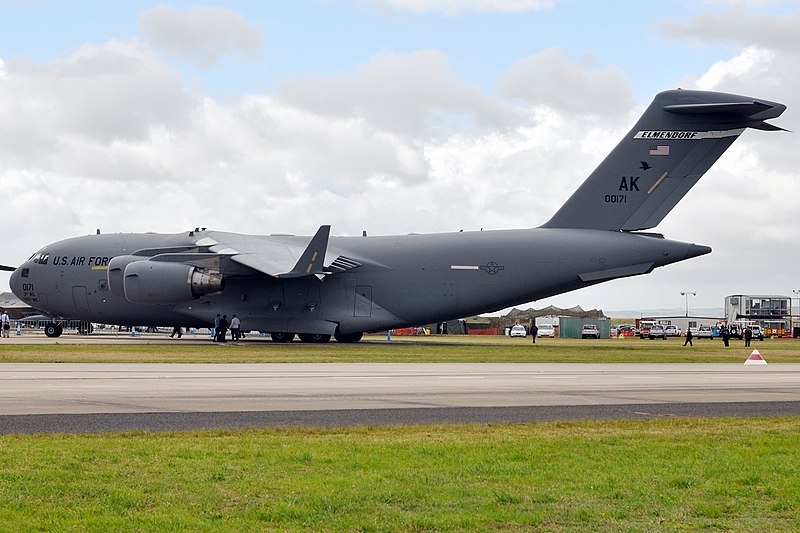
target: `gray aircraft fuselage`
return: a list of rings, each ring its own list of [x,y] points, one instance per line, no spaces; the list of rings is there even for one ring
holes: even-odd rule
[[[655,268],[711,252],[709,247],[668,240],[657,234],[640,232],[655,227],[746,128],[770,131],[781,129],[766,122],[786,110],[783,104],[726,93],[676,90],[659,93],[631,130],[545,225],[532,229],[358,237],[330,237],[330,226],[321,226],[313,237],[240,234],[196,229],[179,234],[100,234],[68,239],[46,246],[15,270],[10,279],[11,290],[29,305],[51,315],[108,324],[170,326],[210,326],[217,314],[238,315],[243,329],[271,332],[274,340],[289,339],[299,333],[302,340],[325,341],[333,335],[342,342],[357,341],[363,332],[434,323],[498,310],[613,279],[649,273]]]
[[[108,287],[107,268],[109,260],[144,248],[189,246],[204,236],[203,232],[166,235],[152,234],[101,234],[68,239],[47,247],[47,264],[27,262],[11,276],[11,286],[21,299],[54,315],[111,324],[208,326],[218,313],[239,315],[244,327],[255,330],[334,334],[337,325],[342,334],[437,322],[492,311],[620,277],[646,273],[657,267],[711,252],[708,247],[667,240],[659,236],[597,230],[529,229],[397,236],[331,237],[330,244],[346,251],[348,256],[363,263],[355,270],[321,278],[278,279],[255,274],[226,276],[224,290],[190,302],[162,305],[135,304],[113,294]],[[296,238],[306,243],[309,237]]]

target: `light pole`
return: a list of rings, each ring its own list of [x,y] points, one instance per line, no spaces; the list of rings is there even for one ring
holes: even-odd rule
[[[685,296],[685,315],[688,319],[689,315],[688,298],[689,295],[696,296],[696,292],[687,291],[683,291],[682,290],[681,295]]]

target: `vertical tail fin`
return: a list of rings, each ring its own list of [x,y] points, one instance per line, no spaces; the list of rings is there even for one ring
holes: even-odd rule
[[[543,227],[596,229],[633,231],[655,227],[680,200],[747,127],[776,131],[781,129],[763,121],[779,116],[787,108],[782,104],[725,93],[683,90],[660,92],[633,128],[569,199]]]

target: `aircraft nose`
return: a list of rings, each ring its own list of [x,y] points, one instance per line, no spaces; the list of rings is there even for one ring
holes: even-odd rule
[[[19,297],[17,291],[19,286],[19,282],[21,274],[21,268],[23,267],[19,267],[13,271],[10,276],[9,281],[10,288],[13,293]]]

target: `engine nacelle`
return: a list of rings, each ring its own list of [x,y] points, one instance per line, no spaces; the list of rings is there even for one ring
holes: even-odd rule
[[[124,255],[122,256],[117,256],[111,259],[108,264],[107,276],[109,288],[113,295],[120,297],[125,297],[124,280],[125,268],[131,263],[137,261],[144,261],[142,256]]]
[[[181,263],[164,262],[141,260],[132,262],[125,267],[124,276],[124,294],[126,299],[132,303],[145,304],[174,304],[194,300],[206,294],[221,291],[223,287],[223,278],[219,272],[207,270]]]

